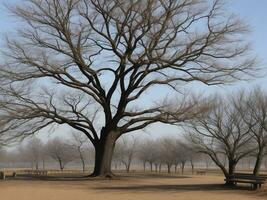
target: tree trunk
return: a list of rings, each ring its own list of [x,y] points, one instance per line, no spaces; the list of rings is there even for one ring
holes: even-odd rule
[[[39,162],[37,161],[36,160],[35,165],[36,170],[40,169],[39,168]]]
[[[232,160],[229,160],[228,167],[229,167],[228,169],[228,173],[226,172],[224,172],[225,176],[226,179],[226,183],[224,184],[229,185],[233,185],[233,182],[231,182],[227,181],[228,179],[229,181],[230,176],[234,174],[235,173],[235,169],[237,162]]]
[[[85,163],[83,159],[81,160],[82,164],[82,169],[84,173],[85,171]]]
[[[181,165],[181,169],[183,175],[184,173],[185,162],[182,162]]]
[[[229,175],[233,175],[235,171],[236,163],[235,161],[229,161],[229,168],[228,173]]]
[[[171,165],[168,164],[167,166],[168,170],[168,173],[171,173]]]
[[[146,170],[146,162],[143,162],[143,167],[145,173]]]
[[[95,145],[95,164],[93,173],[90,175],[94,177],[97,176],[111,178],[113,175],[111,170],[111,166],[112,158],[114,150],[116,139],[116,138],[112,136],[112,134],[109,135],[101,138]]]
[[[159,164],[159,173],[161,173],[161,164]]]
[[[126,172],[129,173],[130,171],[130,165],[127,165]]]
[[[132,160],[132,158],[130,158],[127,163],[126,170],[127,174],[128,173],[130,172],[130,168]]]
[[[175,165],[175,174],[177,171],[177,165]]]
[[[191,165],[191,171],[193,175],[194,173],[194,163],[191,159],[190,161]]]
[[[155,171],[158,172],[158,164],[154,164],[155,166]]]
[[[64,167],[64,166],[61,160],[59,160],[60,170],[63,171]]]
[[[257,176],[258,175],[259,175],[261,165],[263,157],[263,149],[260,149],[257,156],[255,166],[253,172],[253,174]]]
[[[45,170],[45,160],[44,159],[42,160],[43,170]]]
[[[153,164],[154,163],[150,162],[150,170],[152,173],[153,169]]]

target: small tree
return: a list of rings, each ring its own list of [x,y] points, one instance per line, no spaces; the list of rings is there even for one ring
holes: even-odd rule
[[[137,138],[133,136],[134,137],[129,137],[127,138],[123,137],[121,141],[117,142],[116,145],[114,155],[114,159],[115,159],[122,163],[125,167],[127,173],[130,171],[130,167],[135,155],[136,155],[137,151],[137,144],[138,146]]]
[[[44,163],[43,159],[45,155],[44,149],[44,145],[42,141],[38,138],[34,137],[32,137],[29,141],[19,148],[17,152],[17,157],[19,157],[21,161],[26,161],[31,163],[32,168],[34,168],[37,170],[38,170],[40,166],[40,162],[43,161]]]
[[[85,171],[86,161],[85,151],[86,149],[86,143],[87,145],[89,141],[87,137],[83,134],[77,132],[73,132],[72,135],[71,145],[72,145],[75,150],[76,148],[76,150],[78,154],[79,155],[77,155],[80,161],[81,161],[83,173]]]
[[[141,160],[143,164],[144,172],[146,168],[146,163],[148,163],[150,167],[150,171],[152,172],[153,170],[153,166],[154,162],[158,159],[157,151],[155,151],[155,148],[158,148],[157,142],[152,140],[148,140],[139,145],[138,157],[140,161]]]
[[[67,164],[75,160],[76,158],[75,151],[74,147],[70,145],[58,138],[55,138],[55,139],[48,141],[46,145],[46,151],[48,156],[59,163],[60,170],[63,171],[63,170]]]
[[[175,150],[175,141],[173,139],[169,138],[162,138],[164,139],[160,140],[160,152],[161,156],[160,157],[163,163],[166,164],[167,168],[167,172],[170,173],[171,173],[171,167],[174,165],[176,157],[177,156]]]

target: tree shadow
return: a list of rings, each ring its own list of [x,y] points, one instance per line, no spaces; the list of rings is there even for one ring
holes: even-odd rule
[[[104,190],[123,191],[133,191],[152,192],[159,191],[163,192],[192,191],[208,191],[237,190],[250,190],[250,187],[244,186],[246,185],[234,186],[230,186],[223,184],[188,184],[166,185],[164,184],[156,185],[152,184],[154,185],[143,185],[123,186],[119,186],[99,187],[94,189],[100,190]]]
[[[188,178],[192,178],[191,176],[179,174],[169,174],[165,173],[167,174],[151,173],[136,173],[134,174],[124,174],[120,177],[128,178],[143,178],[141,179],[148,178],[153,178],[157,179],[168,178],[173,179]],[[120,175],[118,176],[119,178],[120,176]]]

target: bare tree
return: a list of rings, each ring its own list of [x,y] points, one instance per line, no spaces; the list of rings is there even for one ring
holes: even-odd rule
[[[174,148],[175,149],[174,152],[175,152],[174,155],[176,157],[177,161],[180,165],[182,174],[184,173],[184,170],[186,162],[190,161],[192,154],[191,148],[188,147],[186,143],[179,140],[177,140],[175,145]]]
[[[63,171],[66,165],[76,159],[75,151],[74,147],[70,145],[58,138],[55,138],[55,139],[48,141],[46,145],[46,151],[48,156],[59,163],[60,170]]]
[[[256,159],[255,166],[253,172],[254,175],[258,175],[260,171],[260,169],[264,155],[267,145],[267,96],[265,92],[259,88],[256,88],[250,92],[249,91],[249,95],[246,95],[245,91],[241,91],[239,96],[240,96],[236,106],[239,108],[240,114],[243,118],[244,122],[248,124],[247,125],[251,127],[251,128],[250,132],[254,140],[257,147],[256,155]]]
[[[215,109],[208,114],[203,116],[192,122],[189,130],[186,130],[190,133],[188,137],[191,142],[193,142],[195,148],[200,152],[208,155],[223,172],[226,178],[234,173],[236,165],[238,161],[251,153],[255,148],[254,146],[251,146],[252,137],[250,133],[251,127],[249,126],[243,121],[236,104],[238,102],[238,98],[233,98],[228,101],[224,99],[219,100],[218,105]],[[228,172],[220,158],[222,155],[226,155],[228,162]]]
[[[22,161],[26,161],[31,163],[32,168],[34,168],[37,170],[38,170],[40,166],[40,162],[42,161],[44,162],[43,160],[45,152],[44,151],[44,145],[42,141],[39,138],[33,137],[17,150],[17,157],[21,158],[18,160]]]
[[[76,150],[78,154],[78,158],[80,159],[82,166],[83,173],[85,171],[86,161],[85,151],[86,149],[86,144],[88,144],[88,142],[89,142],[87,137],[83,134],[75,132],[73,132],[72,135],[71,145],[72,145],[75,150],[76,148]]]
[[[128,138],[122,137],[122,138],[119,143],[117,141],[114,153],[114,158],[116,159],[124,165],[127,173],[129,173],[131,164],[137,152],[137,145],[138,145],[136,136],[135,138],[134,136],[131,137],[126,137]]]
[[[36,170],[40,169],[39,168],[39,161],[43,161],[43,165],[44,165],[44,161],[43,156],[44,158],[44,145],[42,141],[38,138],[35,137],[31,139],[28,144],[28,149],[31,151],[29,152],[34,161],[36,166]]]
[[[6,142],[19,137],[27,137],[52,124],[66,124],[73,128],[82,132],[90,139],[95,148],[95,168],[92,176],[111,176],[111,161],[116,140],[123,134],[144,128],[151,124],[158,122],[169,123],[185,122],[204,110],[197,101],[183,99],[182,104],[167,110],[170,114],[166,114],[165,106],[170,103],[142,106],[138,102],[160,85],[175,91],[183,88],[184,84],[196,81],[209,85],[231,82],[256,72],[255,59],[249,54],[250,50],[248,43],[243,39],[247,29],[243,22],[231,13],[227,14],[221,1],[216,0],[212,3],[207,0],[156,1],[148,0],[45,0],[25,0],[9,9],[22,21],[23,25],[14,36],[8,37],[4,53],[5,59],[0,68],[1,93],[0,104],[1,109],[0,120],[2,137]]]
[[[159,148],[158,143],[157,141],[152,140],[148,140],[139,145],[139,150],[137,156],[139,159],[143,164],[144,172],[146,168],[146,163],[148,163],[150,167],[150,172],[154,171],[153,170],[153,164],[157,161],[159,156],[158,151],[155,150],[158,148]]]
[[[166,164],[167,168],[167,172],[170,173],[171,173],[171,168],[174,164],[177,157],[175,150],[175,141],[173,139],[169,138],[162,138],[164,139],[160,140],[160,152],[161,156],[160,157],[163,163]]]

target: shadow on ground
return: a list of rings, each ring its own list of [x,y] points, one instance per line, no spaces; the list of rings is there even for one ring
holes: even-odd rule
[[[167,191],[165,192],[176,191],[212,191],[231,190],[250,190],[250,188],[245,186],[227,186],[223,184],[199,184],[173,185],[169,185],[163,184],[165,185],[152,185],[124,186],[120,186],[100,187],[94,189],[103,190],[123,191],[133,191],[152,192],[156,191],[158,192],[162,192]]]

